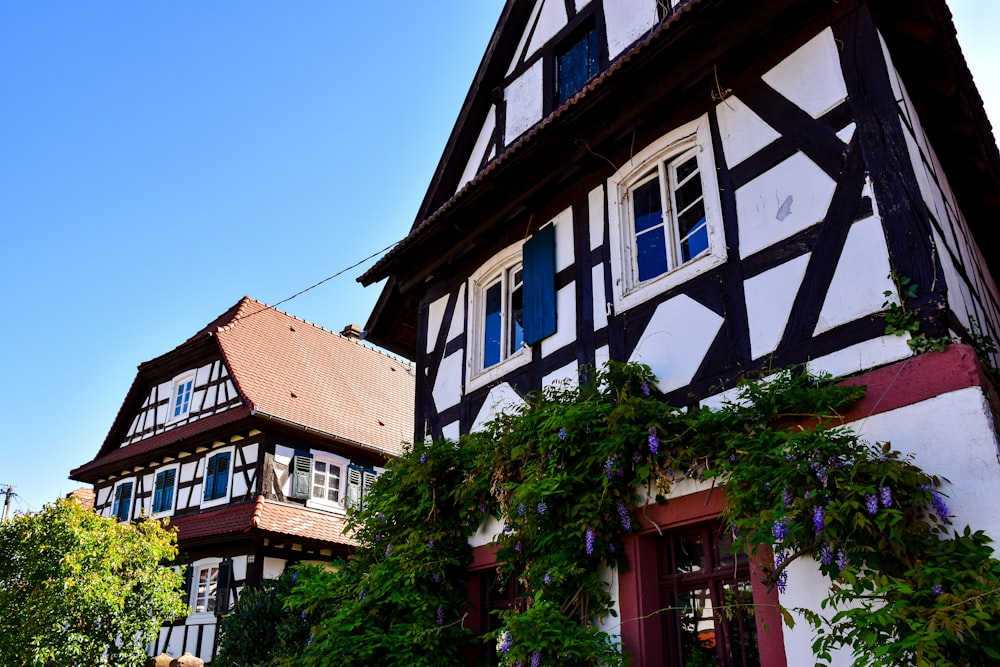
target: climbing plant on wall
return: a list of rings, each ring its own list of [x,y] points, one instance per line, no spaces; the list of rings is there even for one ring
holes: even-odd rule
[[[681,410],[656,399],[651,371],[642,365],[610,363],[580,387],[550,387],[496,418],[479,434],[416,446],[388,467],[351,521],[359,542],[357,554],[334,570],[303,569],[288,603],[312,620],[312,638],[295,665],[458,664],[475,639],[465,627],[465,569],[470,559],[469,538],[487,517],[505,518],[498,540],[499,576],[524,588],[530,603],[498,613],[497,628],[486,637],[504,665],[616,665],[625,660],[615,638],[602,630],[601,621],[616,613],[603,572],[626,564],[622,538],[638,527],[641,497],[667,503],[672,485],[685,476],[724,486],[729,506],[723,518],[742,550],[771,549],[775,563],[759,575],[781,591],[790,586],[788,564],[810,558],[830,581],[823,618],[814,610],[799,610],[814,627],[816,663],[827,664],[835,648],[848,647],[859,665],[927,664],[989,665],[1000,659],[1000,566],[984,533],[952,530],[940,481],[885,444],[868,444],[838,422],[837,415],[863,394],[862,388],[842,386],[798,371],[782,371],[762,381],[743,381],[737,399],[721,409]]]

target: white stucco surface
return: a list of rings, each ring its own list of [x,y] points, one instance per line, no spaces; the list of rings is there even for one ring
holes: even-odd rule
[[[665,392],[682,387],[690,382],[723,322],[722,317],[684,294],[659,304],[629,360],[649,365],[657,378],[656,386],[660,391]]]
[[[814,334],[819,334],[840,325],[882,310],[882,305],[886,300],[885,292],[894,293],[895,286],[890,277],[891,268],[889,264],[887,246],[880,218],[870,217],[853,224],[850,230],[826,296]]]
[[[801,152],[797,152],[785,161],[736,190],[737,212],[740,223],[740,257],[747,257],[823,220],[837,184],[812,161]]]
[[[457,404],[461,397],[461,385],[462,369],[464,362],[463,350],[459,350],[443,358],[439,364],[437,377],[432,392],[436,409],[441,411]]]
[[[800,286],[811,255],[807,254],[795,258],[776,267],[745,281],[745,298],[751,342],[751,357],[756,359],[775,350],[779,344],[789,319],[791,308]]]
[[[541,119],[543,111],[543,89],[542,62],[538,61],[505,89],[506,111],[505,136],[505,144],[509,145],[519,136]]]
[[[657,9],[657,0],[604,0],[603,5],[607,36],[609,59],[613,60],[628,46],[652,28],[658,22]]]
[[[814,117],[818,117],[846,99],[847,93],[840,65],[838,49],[831,29],[827,28],[761,77],[766,83]]]
[[[721,103],[717,105],[716,109],[727,165],[732,168],[744,160],[780,137],[781,135],[744,104],[736,95],[728,97]]]
[[[471,432],[479,431],[494,417],[504,412],[518,407],[524,404],[522,397],[507,383],[502,383],[491,388],[483,405],[472,425]]]

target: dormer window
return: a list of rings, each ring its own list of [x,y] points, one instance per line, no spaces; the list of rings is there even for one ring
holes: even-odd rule
[[[593,20],[587,22],[581,30],[573,33],[555,52],[555,74],[556,80],[555,93],[555,102],[557,106],[577,93],[599,72],[600,62],[598,34]]]
[[[180,376],[174,379],[171,394],[171,401],[169,410],[169,420],[173,421],[181,419],[187,416],[190,412],[194,378],[194,373]]]

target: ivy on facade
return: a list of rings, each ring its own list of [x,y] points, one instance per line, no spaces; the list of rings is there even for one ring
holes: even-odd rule
[[[791,562],[811,558],[830,583],[822,610],[782,610],[788,623],[794,623],[797,611],[814,626],[816,664],[827,664],[837,648],[852,651],[857,665],[985,665],[1000,659],[1000,566],[984,533],[952,530],[940,480],[885,444],[867,444],[837,419],[864,391],[795,371],[782,371],[764,380],[742,381],[736,398],[721,409],[678,409],[658,400],[648,366],[610,363],[578,387],[552,387],[527,397],[524,404],[497,417],[480,433],[416,446],[390,465],[350,521],[359,542],[357,554],[334,569],[303,568],[288,604],[312,620],[312,636],[296,665],[458,664],[481,650],[466,626],[466,570],[471,558],[469,539],[490,518],[504,518],[497,540],[498,577],[524,590],[528,603],[500,612],[486,640],[504,665],[619,665],[626,660],[615,637],[602,630],[604,620],[616,613],[605,572],[626,565],[623,539],[638,528],[646,502],[668,503],[672,487],[680,480],[694,478],[724,487],[729,507],[722,518],[739,548],[757,557],[772,552],[775,559],[755,575],[782,591],[799,584],[788,575]]]

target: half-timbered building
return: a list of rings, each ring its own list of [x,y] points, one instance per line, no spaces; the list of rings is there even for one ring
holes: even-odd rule
[[[530,392],[608,360],[643,362],[654,370],[663,399],[679,406],[716,403],[741,374],[799,364],[868,385],[870,398],[849,417],[863,436],[914,453],[919,465],[952,481],[950,505],[958,522],[1000,536],[998,440],[994,422],[995,398],[971,343],[1000,339],[995,247],[988,240],[1000,206],[1000,158],[944,0],[841,0],[837,2],[705,0],[508,0],[412,227],[400,243],[359,279],[364,285],[387,279],[367,326],[369,339],[417,363],[415,438],[458,437]],[[715,534],[722,498],[693,482],[676,487],[668,503],[645,508],[642,530],[628,539],[629,570],[611,576],[619,614],[615,632],[635,665],[682,665],[677,639],[682,615],[659,612],[676,604],[676,587],[689,586],[663,555],[677,549],[702,548],[701,563],[721,563]],[[786,628],[770,611],[779,594],[753,583],[760,646],[746,653],[724,641],[726,619],[716,616],[720,664],[812,665],[809,628]],[[887,329],[885,310],[894,304],[906,310],[928,339],[952,341],[945,350],[924,353]],[[826,586],[809,564],[796,562],[789,569],[800,585],[779,600],[786,606],[816,607]],[[701,605],[711,607],[726,586],[747,584],[749,569],[709,570],[715,579],[698,584]],[[488,577],[493,568],[488,539],[477,544],[472,576]],[[489,609],[485,584],[477,609]]]
[[[96,512],[125,521],[166,518],[177,531],[191,614],[163,627],[150,655],[192,653],[209,663],[217,650],[219,617],[238,599],[241,589],[278,576],[289,564],[306,561],[323,562],[348,554],[354,543],[344,531],[346,506],[364,501],[364,493],[389,458],[398,455],[411,436],[413,419],[413,366],[361,342],[358,326],[336,334],[246,297],[178,347],[139,366],[137,374],[106,439],[94,459],[72,471],[71,478],[94,485]]]

